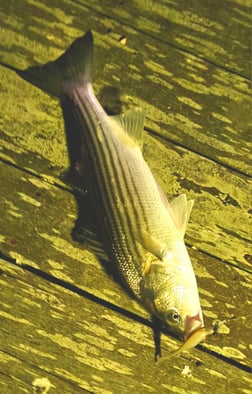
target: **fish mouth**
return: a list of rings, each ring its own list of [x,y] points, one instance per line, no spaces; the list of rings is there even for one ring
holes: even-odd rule
[[[195,332],[201,328],[204,327],[202,316],[199,312],[197,315],[193,316],[187,316],[185,321],[184,340],[185,341]]]

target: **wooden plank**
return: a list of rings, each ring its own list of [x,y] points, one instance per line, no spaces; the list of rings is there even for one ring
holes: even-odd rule
[[[25,393],[44,394],[48,393],[81,394],[89,394],[92,392],[81,387],[81,382],[79,385],[72,380],[68,379],[68,382],[64,375],[64,371],[62,369],[61,373],[56,374],[48,370],[46,359],[46,356],[50,357],[50,354],[41,352],[36,348],[36,343],[33,347],[28,343],[24,343],[24,341],[18,343],[19,349],[19,354],[14,356],[10,354],[10,347],[15,345],[10,344],[9,336],[2,335],[2,329],[0,333],[1,340],[7,340],[10,345],[5,351],[0,351],[0,388],[2,394]],[[44,362],[43,367],[37,366],[35,361],[39,353]],[[26,354],[33,353],[33,360],[26,361],[26,355]],[[9,322],[14,326],[13,325],[13,321]],[[12,291],[16,291],[14,287]],[[7,318],[5,323],[8,322]],[[20,336],[19,339],[21,341]]]
[[[251,181],[242,176],[222,167],[215,163],[183,149],[167,143],[163,145],[155,139],[148,137],[144,152],[146,158],[159,182],[171,200],[175,195],[185,192],[196,201],[186,235],[186,239],[189,244],[203,251],[242,268],[249,269],[250,265],[246,255],[251,255],[250,228],[250,205]],[[15,190],[15,180],[9,175],[8,183],[12,182],[6,190]],[[43,166],[47,166],[49,162],[41,160]],[[14,194],[8,197],[12,202]],[[23,189],[28,189],[24,184]],[[1,167],[4,174],[4,167]],[[32,164],[36,163],[34,159]],[[15,204],[15,197],[13,203]]]
[[[89,2],[86,0],[80,0],[80,2],[93,10],[99,11],[103,16],[110,16],[120,22],[134,28],[142,34],[143,32],[148,35],[153,36],[163,41],[167,44],[181,49],[185,52],[193,54],[221,67],[233,71],[250,79],[251,77],[251,24],[252,20],[251,15],[251,1],[247,0],[229,0],[222,2],[217,0],[205,1],[196,0],[188,1],[184,0],[174,1],[167,0],[159,1],[151,0],[145,1],[141,0],[127,1],[121,1],[116,4],[111,0]]]
[[[251,98],[247,79],[223,69],[223,56],[219,68],[171,46],[157,35],[135,26],[131,27],[120,11],[120,18],[104,3],[106,17],[101,18],[97,5],[55,0],[41,2],[23,0],[1,4],[0,12],[4,33],[0,46],[2,61],[24,68],[28,65],[53,59],[62,52],[73,39],[89,28],[95,31],[96,49],[94,81],[102,102],[110,110],[117,112],[131,105],[141,105],[147,110],[147,129],[161,138],[146,135],[144,154],[158,180],[169,197],[185,192],[196,201],[186,238],[195,269],[206,324],[211,324],[213,319],[228,319],[217,342],[211,338],[201,347],[159,366],[154,364],[154,343],[149,314],[122,289],[117,277],[107,265],[103,265],[79,243],[73,241],[71,233],[78,215],[78,203],[71,191],[58,178],[68,165],[63,125],[57,102],[40,92],[1,67],[0,104],[2,111],[0,138],[0,241],[0,287],[0,391],[4,393],[31,392],[33,380],[38,377],[48,378],[51,383],[50,393],[93,392],[97,393],[152,392],[211,392],[214,386],[218,392],[249,392],[251,312],[249,263],[252,255],[249,223],[251,187],[250,174],[250,145],[249,130]],[[162,335],[163,353],[173,350],[180,343],[169,336]],[[246,57],[241,57],[234,67],[239,67]],[[172,103],[167,116],[167,102]],[[139,7],[140,2],[134,1],[134,7]],[[167,56],[174,60],[168,65]]]
[[[184,393],[191,392],[195,393],[210,392],[213,386],[220,392],[227,391],[249,393],[249,375],[244,371],[232,365],[227,365],[221,360],[196,349],[192,356],[184,356],[156,366],[153,361],[153,344],[151,331],[149,327],[120,314],[112,309],[91,301],[83,296],[77,295],[61,286],[57,286],[5,261],[0,260],[2,274],[0,280],[2,290],[0,315],[2,320],[0,328],[2,357],[0,359],[0,368],[10,380],[11,387],[3,386],[2,394],[11,394],[15,392],[31,392],[31,384],[35,377],[47,378],[51,385],[50,393],[80,393],[84,392],[97,393],[128,393],[130,389],[138,393],[153,393],[157,392]],[[170,346],[171,340],[166,337],[166,344]]]
[[[185,191],[196,201],[187,237],[191,245],[241,267],[248,266],[246,256],[251,254],[249,227],[249,216],[250,208],[249,199],[251,187],[251,182],[247,177],[228,170],[211,161],[178,147],[163,140],[161,144],[146,136],[145,157],[170,198]],[[39,174],[43,177],[55,180],[63,170],[68,166],[66,145],[64,141],[62,117],[56,102],[23,81],[8,71],[1,70],[3,76],[2,83],[3,94],[1,96],[3,101],[4,125],[1,134],[1,143],[3,147],[0,157]],[[230,139],[226,149],[234,149],[238,152],[244,141],[244,150],[248,149],[249,141],[243,140],[236,134],[237,144]],[[54,47],[40,45],[34,49],[37,56],[42,47],[50,52],[50,58],[56,56]],[[149,110],[148,114],[152,113],[157,125],[159,111],[154,111],[146,97],[145,102]],[[192,144],[205,144],[207,139],[200,140],[199,135],[195,135]],[[231,160],[227,155],[226,160],[235,167],[234,161],[241,164],[239,155]],[[106,57],[99,38],[97,52]],[[27,54],[24,46],[28,39],[21,37],[22,47],[22,52]],[[30,11],[35,15],[38,11],[32,2]],[[247,168],[250,164],[248,155],[242,154],[247,164]],[[110,78],[115,78],[115,74],[110,72]],[[116,58],[121,52],[117,47]],[[98,23],[96,15],[93,22]],[[154,121],[150,122],[155,130]],[[221,136],[217,136],[219,145]],[[161,100],[159,93],[156,100]],[[217,153],[214,148],[213,156]],[[12,115],[15,107],[15,116]],[[46,55],[43,51],[44,60]],[[218,141],[214,139],[213,144]]]
[[[115,274],[107,264],[101,265],[92,254],[71,239],[71,232],[78,214],[75,200],[72,194],[21,171],[2,164],[1,167],[5,173],[4,182],[0,187],[0,194],[5,196],[1,209],[0,229],[1,245],[1,253],[21,265],[33,268],[79,288],[98,299],[134,314],[142,318],[149,319],[148,313],[124,291],[122,289]],[[206,324],[212,324],[212,319],[238,318],[229,322],[226,328],[227,334],[231,329],[231,334],[221,338],[220,344],[213,345],[212,349],[221,354],[228,354],[228,348],[235,359],[245,365],[249,364],[249,347],[250,335],[249,328],[250,304],[248,291],[250,274],[221,262],[204,254],[195,249],[190,249],[199,286],[200,295],[205,317]],[[242,335],[234,341],[232,332],[236,333],[243,331]],[[243,329],[243,325],[247,327],[247,330]],[[233,289],[230,294],[230,285]]]
[[[250,136],[251,124],[251,92],[248,79],[232,74],[187,53],[179,51],[154,37],[141,35],[137,31],[110,18],[101,18],[99,13],[91,12],[89,8],[64,0],[64,10],[59,11],[57,0],[50,1],[50,6],[33,1],[22,0],[14,7],[7,3],[3,4],[1,18],[4,22],[4,35],[2,45],[2,61],[21,67],[53,59],[63,51],[75,37],[81,34],[89,27],[95,31],[95,72],[94,76],[95,88],[107,108],[115,112],[133,105],[141,105],[146,111],[146,128],[152,132],[209,158],[246,174],[251,174],[251,140]],[[19,153],[30,150],[40,156],[48,158],[54,170],[61,166],[60,158],[66,157],[63,145],[58,155],[59,143],[62,139],[63,126],[55,103],[50,104],[49,100],[35,89],[20,81],[8,71],[1,70],[1,105],[4,109],[4,131],[0,138],[4,140],[5,153],[17,162],[16,152],[17,138]],[[56,15],[59,21],[52,30],[50,22]],[[122,45],[118,40],[122,35],[128,38],[126,45]],[[38,123],[43,123],[42,133],[36,133]],[[24,28],[29,25],[29,17],[34,21],[29,31]],[[30,125],[29,139],[27,137],[27,125]],[[17,116],[13,119],[13,107]],[[70,22],[77,27],[69,27]],[[15,139],[11,138],[15,129]],[[34,165],[40,160],[37,156]],[[108,28],[113,30],[108,34]],[[127,62],[121,60],[127,58]],[[83,20],[88,22],[84,25]]]

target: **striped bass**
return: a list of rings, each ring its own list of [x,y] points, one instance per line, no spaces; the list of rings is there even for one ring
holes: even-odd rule
[[[84,36],[76,39],[63,55],[54,61],[41,66],[31,67],[24,71],[8,66],[23,78],[51,95],[58,97],[61,103],[65,122],[73,125],[81,143],[80,171],[84,180],[87,191],[95,205],[100,234],[107,255],[118,271],[127,287],[144,306],[151,313],[167,324],[170,330],[185,340],[198,330],[204,327],[195,274],[184,241],[184,235],[194,201],[188,201],[184,194],[176,198],[170,204],[156,181],[142,154],[142,138],[144,123],[144,115],[141,108],[136,108],[117,116],[108,116],[94,94],[91,81],[93,50],[93,37],[91,32],[87,32]]]

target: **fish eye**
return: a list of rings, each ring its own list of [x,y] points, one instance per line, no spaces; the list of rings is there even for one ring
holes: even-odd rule
[[[166,315],[166,320],[167,320],[169,324],[178,324],[180,321],[180,316],[177,310],[175,309],[168,311]]]

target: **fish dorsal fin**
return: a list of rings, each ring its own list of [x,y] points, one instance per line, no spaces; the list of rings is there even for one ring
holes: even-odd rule
[[[188,201],[186,196],[187,195],[183,194],[174,199],[170,204],[170,211],[175,224],[182,236],[184,236],[189,219],[190,215],[193,205],[194,201],[190,200]]]
[[[144,112],[142,108],[138,107],[127,111],[123,114],[113,116],[112,118],[118,122],[118,123],[136,143],[142,149],[143,141],[144,119]]]

